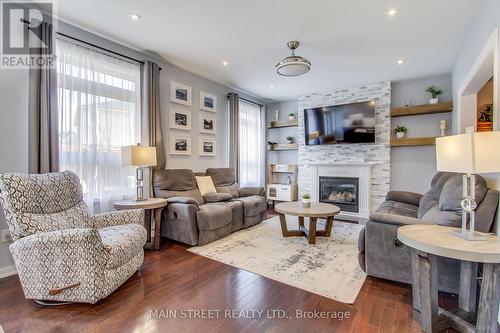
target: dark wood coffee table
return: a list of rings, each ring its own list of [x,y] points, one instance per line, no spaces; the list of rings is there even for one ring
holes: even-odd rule
[[[316,236],[320,236],[329,237],[332,229],[334,216],[340,212],[340,208],[334,205],[325,203],[319,203],[315,202],[311,203],[309,208],[303,208],[301,202],[284,202],[276,205],[275,209],[279,214],[283,237],[304,236],[308,239],[309,244],[315,244],[316,240]],[[285,215],[298,216],[298,230],[288,230]],[[326,218],[327,222],[324,230],[316,230],[317,222],[317,218]],[[304,225],[304,217],[309,217],[310,221],[308,230]]]

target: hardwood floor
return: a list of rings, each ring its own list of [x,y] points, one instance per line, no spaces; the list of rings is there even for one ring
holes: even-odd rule
[[[39,307],[32,302],[24,298],[18,278],[14,276],[0,280],[0,323],[6,333],[17,332],[216,332],[392,332],[420,332],[420,326],[412,317],[411,286],[368,277],[354,304],[348,305],[230,266],[190,253],[185,245],[164,240],[161,251],[147,251],[143,266],[120,288],[104,300],[94,305],[76,304],[49,308]],[[301,319],[295,317],[297,310],[335,311],[345,313],[346,319]],[[189,310],[204,310],[221,310],[219,319],[179,318]],[[244,310],[263,310],[262,317],[231,319],[224,318],[231,309],[237,311]],[[449,295],[440,295],[440,305],[446,308],[456,305],[456,297]],[[287,318],[267,318],[266,310],[285,310]],[[178,318],[155,318],[150,314],[156,310],[158,315],[172,315],[175,310]]]

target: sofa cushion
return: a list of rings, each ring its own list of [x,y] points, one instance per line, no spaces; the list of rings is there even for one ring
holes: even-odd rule
[[[206,171],[206,175],[211,177],[216,187],[222,187],[232,185],[236,183],[236,179],[234,170],[231,168],[208,168]]]
[[[127,263],[134,257],[143,250],[143,247],[146,242],[146,229],[140,224],[135,223],[133,224],[129,224],[105,227],[97,230],[100,236],[108,257],[106,263],[106,269],[112,269],[120,267]]]
[[[449,178],[453,177],[456,173],[442,172],[438,172],[433,178],[431,182],[431,191],[433,196],[435,200],[439,200],[443,187]]]
[[[203,198],[206,203],[221,202],[223,202],[231,200],[233,198],[231,194],[225,193],[210,193],[204,195]]]
[[[461,214],[462,209],[460,203],[463,198],[463,175],[455,174],[447,180],[442,189],[440,198],[439,199],[439,209],[443,211],[453,211]],[[475,195],[475,201],[479,204],[484,198],[488,189],[486,181],[482,176],[476,176]]]
[[[264,212],[267,210],[267,202],[265,198],[264,197],[253,195],[255,196],[244,197],[240,197],[236,199],[233,199],[243,203],[244,211],[244,216],[249,217],[255,216]]]
[[[417,217],[420,218],[426,213],[433,207],[438,205],[439,201],[435,199],[432,190],[430,190],[421,198],[417,213]]]
[[[164,170],[154,170],[153,179],[153,185],[155,189],[177,191],[185,191],[195,189],[197,186],[196,178],[192,170],[186,169],[168,169]]]
[[[197,186],[202,196],[206,194],[210,194],[215,193],[217,192],[211,177],[209,176],[196,176]]]
[[[394,214],[402,216],[417,218],[417,213],[418,207],[413,205],[408,204],[395,201],[387,200],[382,203],[376,211],[376,213],[389,214]]]
[[[438,206],[434,206],[425,213],[421,218],[423,221],[435,224],[446,226],[457,227],[461,225],[461,212],[449,211],[443,211],[438,208]]]
[[[238,198],[239,196],[239,188],[237,183],[234,183],[234,184],[226,186],[216,186],[217,192],[220,193],[226,193],[231,195],[233,199],[234,198]]]
[[[218,229],[230,223],[232,218],[232,214],[230,206],[224,203],[208,203],[200,207],[199,210],[196,212],[197,222],[199,230],[213,230]]]

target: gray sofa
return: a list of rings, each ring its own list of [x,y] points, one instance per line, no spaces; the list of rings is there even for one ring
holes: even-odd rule
[[[461,225],[462,174],[440,172],[435,175],[431,183],[431,189],[424,195],[410,192],[392,191],[387,194],[386,201],[372,214],[364,229],[360,234],[358,242],[359,250],[359,264],[368,275],[405,283],[412,283],[410,257],[410,250],[397,240],[397,229],[401,226],[405,225],[426,223],[457,227]],[[485,179],[477,175],[476,182],[476,200],[478,204],[476,211],[476,231],[490,232],[498,205],[499,197],[499,191],[488,189]],[[439,289],[446,292],[457,293],[460,273],[460,267],[457,261],[439,257],[438,261],[439,279]]]
[[[218,193],[202,196],[198,189],[194,172],[188,169],[177,169],[155,170],[153,174],[153,187],[155,197],[168,198],[168,205],[162,216],[162,236],[174,240],[191,245],[203,245],[224,237],[237,230],[255,225],[263,220],[267,206],[264,187],[252,187],[240,188],[235,179],[234,171],[229,168],[207,169],[205,175],[211,177]]]

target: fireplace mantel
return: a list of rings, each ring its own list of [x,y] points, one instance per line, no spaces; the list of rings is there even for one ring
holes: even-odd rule
[[[327,176],[332,177],[350,177],[359,179],[359,213],[347,212],[341,212],[341,216],[350,217],[361,218],[365,219],[369,217],[370,212],[371,172],[372,166],[378,164],[374,162],[355,162],[309,163],[311,184],[310,192],[312,201],[317,202],[319,201],[319,177]]]

